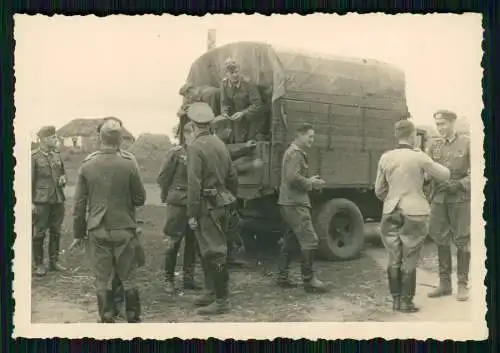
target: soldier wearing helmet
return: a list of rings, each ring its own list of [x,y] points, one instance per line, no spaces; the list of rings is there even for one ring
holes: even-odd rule
[[[249,78],[243,76],[240,72],[240,65],[232,58],[227,58],[224,63],[224,67],[226,76],[223,78],[221,86],[221,115],[232,121],[233,139],[232,143],[239,143],[251,140],[260,140],[264,139],[265,131],[263,131],[265,123],[262,111],[263,104],[261,96],[257,86],[252,83]]]

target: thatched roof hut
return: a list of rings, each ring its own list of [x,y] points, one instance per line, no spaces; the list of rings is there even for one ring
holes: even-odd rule
[[[57,132],[58,136],[65,138],[67,137],[82,136],[93,136],[97,134],[97,128],[104,120],[104,118],[97,118],[95,119],[75,119],[71,121],[67,124],[60,128]],[[133,135],[129,131],[124,128],[122,133],[123,139],[134,140]]]

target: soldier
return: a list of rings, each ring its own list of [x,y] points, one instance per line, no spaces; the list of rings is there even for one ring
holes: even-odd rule
[[[227,241],[223,226],[227,218],[228,206],[234,202],[238,186],[238,179],[226,147],[221,140],[210,132],[210,123],[214,118],[213,112],[206,103],[194,103],[188,109],[188,115],[191,120],[189,124],[194,127],[194,139],[187,146],[188,178],[187,214],[190,227],[194,230],[200,249],[202,259],[205,263],[205,275],[214,293],[208,292],[196,301],[197,306],[206,306],[197,312],[202,315],[220,314],[229,311],[229,305],[228,301],[229,291],[228,285],[229,277],[227,266]]]
[[[246,77],[240,74],[240,68],[234,59],[228,58],[225,62],[226,77],[223,78],[221,88],[221,115],[232,121],[233,139],[232,143],[240,143],[249,140],[263,140],[266,133],[265,128],[265,120],[262,111],[263,104],[261,96],[257,87]]]
[[[187,165],[185,144],[186,138],[184,136],[184,144],[179,146],[175,146],[168,151],[157,178],[157,182],[161,190],[161,198],[162,202],[167,204],[166,215],[166,221],[164,229],[164,234],[170,238],[169,244],[165,256],[165,285],[167,292],[171,294],[175,293],[175,277],[174,273],[176,264],[177,255],[183,238],[185,242],[183,261],[183,285],[184,289],[188,289],[199,290],[200,288],[194,281],[194,272],[196,252],[196,240],[193,232],[188,226],[186,214],[187,192]]]
[[[307,155],[303,148],[310,148],[314,140],[314,130],[311,124],[303,124],[296,131],[294,140],[283,156],[281,182],[278,202],[283,220],[288,229],[284,236],[278,267],[278,286],[285,288],[296,287],[294,283],[289,280],[288,274],[293,248],[294,240],[297,240],[300,246],[302,255],[302,264],[301,269],[304,288],[306,292],[327,292],[327,286],[316,277],[313,270],[314,254],[318,246],[318,238],[312,223],[310,211],[311,205],[308,193],[314,190],[321,190],[325,182],[317,176],[307,177],[308,172]]]
[[[468,281],[470,258],[470,142],[468,137],[455,131],[455,122],[457,117],[455,113],[447,110],[439,110],[434,115],[436,126],[442,137],[431,142],[428,149],[429,156],[437,162],[449,168],[451,172],[451,180],[443,183],[431,182],[431,209],[429,234],[438,247],[439,274],[440,280],[439,287],[427,295],[432,298],[451,295],[452,291],[451,281],[452,261],[450,243],[454,243],[457,249],[457,273],[458,283],[457,300],[464,301],[468,299]]]
[[[121,138],[121,124],[114,119],[108,119],[100,129],[101,148],[97,152],[91,154],[83,161],[78,173],[78,177],[74,195],[75,203],[73,212],[74,222],[74,240],[71,247],[81,246],[88,235],[88,252],[92,268],[95,275],[100,322],[107,323],[114,322],[115,312],[112,282],[117,276],[123,285],[125,293],[125,308],[127,322],[140,322],[141,308],[139,292],[134,283],[134,270],[145,262],[137,234],[137,223],[135,217],[135,208],[145,204],[146,195],[136,163],[128,154],[119,153]]]
[[[61,227],[63,222],[65,209],[64,206],[65,196],[63,190],[66,184],[66,177],[64,164],[60,155],[56,148],[57,144],[56,130],[54,126],[45,126],[37,133],[40,140],[40,145],[38,149],[33,151],[31,157],[32,189],[32,200],[33,230],[32,247],[36,276],[44,276],[46,272],[44,265],[44,251],[43,246],[46,233],[49,232],[49,243],[48,247],[49,261],[49,270],[56,271],[64,270],[64,268],[58,264],[58,259],[60,248]]]
[[[423,190],[424,176],[427,175],[441,181],[449,179],[450,173],[448,169],[434,162],[423,152],[415,147],[416,131],[414,124],[408,120],[401,120],[395,124],[395,134],[398,144],[397,148],[382,155],[379,161],[378,170],[375,185],[375,192],[378,198],[384,202],[382,219],[380,226],[383,244],[387,250],[389,257],[387,270],[389,287],[393,300],[393,310],[411,313],[419,310],[413,303],[416,287],[416,269],[420,251],[427,235],[428,225],[429,205]]]

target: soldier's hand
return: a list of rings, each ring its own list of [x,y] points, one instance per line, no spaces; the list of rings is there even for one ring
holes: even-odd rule
[[[256,169],[261,168],[263,164],[262,160],[259,158],[257,159],[252,162],[252,166]]]
[[[447,192],[451,193],[453,194],[457,192],[462,188],[462,184],[457,180],[447,181],[447,186],[446,188]]]
[[[189,227],[193,230],[195,230],[199,229],[199,225],[197,219],[193,217],[191,217],[190,219],[189,217],[188,223]]]
[[[246,142],[246,147],[252,148],[256,147],[256,141],[252,140],[250,140]]]
[[[64,187],[66,186],[67,180],[65,175],[62,175],[59,179],[59,186]]]
[[[78,239],[74,239],[70,245],[68,249],[68,251],[70,251],[74,249],[80,249],[84,248],[84,247],[86,240],[85,238],[82,238]]]
[[[325,183],[327,183],[318,176],[316,175],[310,178],[310,179],[312,183],[313,189],[317,190],[322,188],[325,184]]]
[[[244,114],[243,112],[237,112],[231,116],[230,119],[230,120],[234,121],[238,120],[242,118]]]

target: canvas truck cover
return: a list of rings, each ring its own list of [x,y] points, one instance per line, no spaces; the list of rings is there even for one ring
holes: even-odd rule
[[[304,92],[342,96],[378,97],[387,98],[394,102],[399,102],[397,110],[406,110],[405,83],[404,72],[390,65],[373,60],[346,58],[306,52],[305,53],[279,48],[265,43],[251,42],[236,42],[216,48],[204,54],[193,63],[186,82],[198,86],[209,85],[219,88],[224,75],[224,61],[229,57],[234,58],[240,65],[240,71],[269,95],[265,100],[273,102],[282,97],[287,96],[287,92]]]

